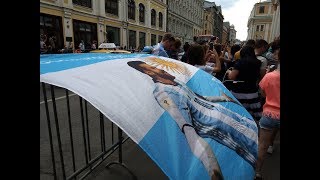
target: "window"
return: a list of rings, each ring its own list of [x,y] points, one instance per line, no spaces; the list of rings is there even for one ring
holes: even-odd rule
[[[73,0],[73,3],[77,5],[84,6],[86,7],[91,8],[92,6],[91,0]]]
[[[256,31],[259,31],[259,25],[256,26]]]
[[[63,39],[62,22],[62,18],[57,16],[50,15],[44,14],[40,14],[40,34],[46,35],[47,39],[46,44],[48,47],[49,43],[49,38],[55,36],[55,46],[56,50],[58,49],[62,49],[63,47],[64,40]]]
[[[206,20],[208,20],[208,16],[206,14]]]
[[[91,43],[95,40],[97,40],[97,24],[95,23],[91,23],[77,20],[73,20],[74,39],[74,46],[77,50],[79,47],[78,47],[82,39],[84,41],[85,45],[85,49],[91,49]]]
[[[151,45],[156,45],[157,44],[156,39],[156,35],[155,34],[151,34]]]
[[[156,25],[156,12],[153,8],[151,11],[151,25],[154,26]]]
[[[106,0],[105,3],[105,10],[106,12],[111,14],[118,15],[118,0]]]
[[[120,46],[120,28],[118,28],[110,26],[106,26],[107,36],[107,42],[112,43],[113,43],[117,46]]]
[[[162,41],[162,37],[163,38],[160,34],[158,37],[158,42]]]
[[[259,13],[264,13],[265,6],[260,6],[259,9]]]
[[[139,6],[139,21],[144,23],[145,21],[145,9],[144,5],[140,3]]]
[[[159,12],[159,27],[162,28],[163,24],[163,16],[161,12]]]
[[[134,0],[128,0],[128,18],[134,20],[135,20],[135,4]]]
[[[261,31],[263,31],[264,27],[264,25],[261,25],[260,30]]]
[[[206,29],[204,34],[207,34],[207,30]]]
[[[145,47],[146,35],[147,34],[143,32],[139,32],[139,47],[141,48]]]
[[[129,30],[129,49],[135,49],[136,47],[136,31]]]

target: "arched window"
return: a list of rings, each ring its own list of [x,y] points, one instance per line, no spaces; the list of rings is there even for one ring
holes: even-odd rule
[[[135,20],[135,4],[134,0],[128,0],[128,18],[134,20]]]
[[[163,26],[163,16],[161,12],[159,12],[159,27],[162,28]]]
[[[144,23],[145,21],[145,9],[144,5],[140,3],[139,6],[139,21]]]
[[[151,11],[151,24],[152,26],[156,26],[156,12],[153,8]]]

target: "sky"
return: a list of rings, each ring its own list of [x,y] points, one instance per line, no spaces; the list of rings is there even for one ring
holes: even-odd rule
[[[220,5],[222,9],[222,14],[224,17],[224,22],[229,21],[231,26],[232,24],[235,26],[236,34],[236,38],[242,41],[246,40],[247,36],[247,24],[251,11],[254,6],[254,4],[260,2],[260,0],[208,0],[206,1],[214,2],[218,6]],[[262,0],[261,2],[265,1],[266,0]]]

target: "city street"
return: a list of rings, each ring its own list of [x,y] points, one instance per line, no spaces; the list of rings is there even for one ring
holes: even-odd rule
[[[162,171],[148,156],[143,150],[130,139],[123,144],[123,162],[136,176],[138,180],[157,179],[169,179]],[[65,168],[67,178],[73,172],[71,144],[69,127],[67,103],[65,89],[54,87],[55,93],[61,141]],[[69,91],[70,110],[73,144],[76,170],[80,169],[86,163],[85,155],[84,140],[82,130],[82,125],[80,109],[79,96]],[[51,157],[46,112],[42,88],[40,82],[40,180],[49,180],[54,179],[53,174],[53,169]],[[118,151],[117,150],[84,179],[93,180],[111,179],[118,180],[133,179],[126,169],[118,165],[114,165],[107,169],[104,166],[110,162],[116,161],[118,157]],[[90,152],[89,161],[97,156],[101,153],[100,122],[99,112],[89,103],[87,103],[89,138],[89,143],[86,135],[86,144],[90,143]],[[278,133],[274,146],[274,154],[268,155],[263,168],[262,174],[266,180],[280,180],[280,136]],[[47,84],[46,91],[47,92],[51,126],[53,139],[55,159],[58,178],[63,180],[57,139],[56,127],[52,105],[50,88]],[[111,136],[112,130],[112,123],[104,116],[105,148],[111,147],[112,142],[117,140],[117,126],[113,125],[114,134],[113,141]],[[82,107],[85,109],[85,102]],[[85,120],[85,130],[87,127]],[[124,133],[123,137],[128,137]],[[86,112],[83,116],[86,117]]]

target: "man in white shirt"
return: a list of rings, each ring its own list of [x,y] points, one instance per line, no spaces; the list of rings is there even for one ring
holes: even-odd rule
[[[267,66],[268,62],[266,58],[261,55],[264,54],[268,49],[268,44],[264,39],[260,39],[255,42],[255,54],[258,60],[259,59],[261,61],[260,72],[260,78],[261,80],[266,73]]]

